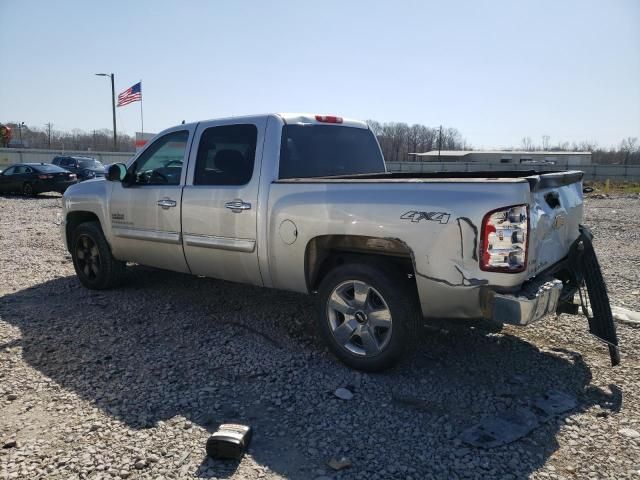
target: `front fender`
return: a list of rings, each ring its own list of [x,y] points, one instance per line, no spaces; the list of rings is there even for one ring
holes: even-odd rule
[[[108,201],[111,190],[111,183],[103,179],[97,179],[76,184],[66,190],[62,199],[62,220],[61,224],[63,241],[68,250],[68,227],[70,223],[70,218],[75,213],[85,213],[94,215],[98,220],[109,244],[111,244],[111,238],[110,223],[108,220]]]

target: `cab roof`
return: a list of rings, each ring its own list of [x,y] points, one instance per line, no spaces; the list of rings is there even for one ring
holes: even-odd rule
[[[191,122],[173,126],[165,130],[171,130],[176,129],[182,126],[192,126],[202,122],[216,120],[226,121],[231,120],[239,121],[264,117],[275,116],[280,118],[286,124],[315,124],[320,125],[331,124],[341,126],[346,126],[367,129],[370,127],[364,122],[359,120],[333,115],[309,113],[266,113],[268,114],[245,115],[208,119],[199,121]]]
[[[282,118],[286,124],[327,124],[325,123],[368,129],[368,126],[365,122],[353,119],[333,115],[302,113],[278,113],[276,115]],[[339,119],[339,121],[332,121],[332,119]],[[323,119],[329,119],[327,120],[321,120]]]

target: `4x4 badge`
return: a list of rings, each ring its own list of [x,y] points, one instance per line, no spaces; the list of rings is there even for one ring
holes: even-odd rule
[[[439,223],[444,224],[448,223],[450,216],[450,214],[442,212],[432,212],[412,211],[408,211],[400,216],[401,219],[410,220],[413,222],[419,222],[423,220],[439,222]]]

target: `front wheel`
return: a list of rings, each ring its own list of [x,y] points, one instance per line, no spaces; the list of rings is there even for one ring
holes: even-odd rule
[[[99,290],[111,288],[119,283],[124,272],[126,264],[114,258],[98,222],[86,222],[76,227],[73,233],[71,245],[71,252],[75,271],[82,285],[90,289]]]
[[[379,371],[390,367],[415,344],[415,340],[421,317],[417,301],[415,284],[388,265],[374,266],[357,263],[341,265],[332,271],[322,280],[318,293],[318,311],[317,318],[319,329],[332,352],[343,362],[353,368],[366,371]]]

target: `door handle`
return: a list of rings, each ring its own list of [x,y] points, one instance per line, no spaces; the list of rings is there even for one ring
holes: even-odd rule
[[[165,198],[158,201],[157,200],[157,205],[163,208],[163,209],[167,209],[171,207],[175,207],[177,204],[177,202],[168,198]]]
[[[227,202],[225,203],[225,207],[232,210],[235,213],[239,213],[243,211],[243,210],[247,210],[251,209],[251,204],[249,203],[244,202],[241,200],[235,200],[233,201]]]

